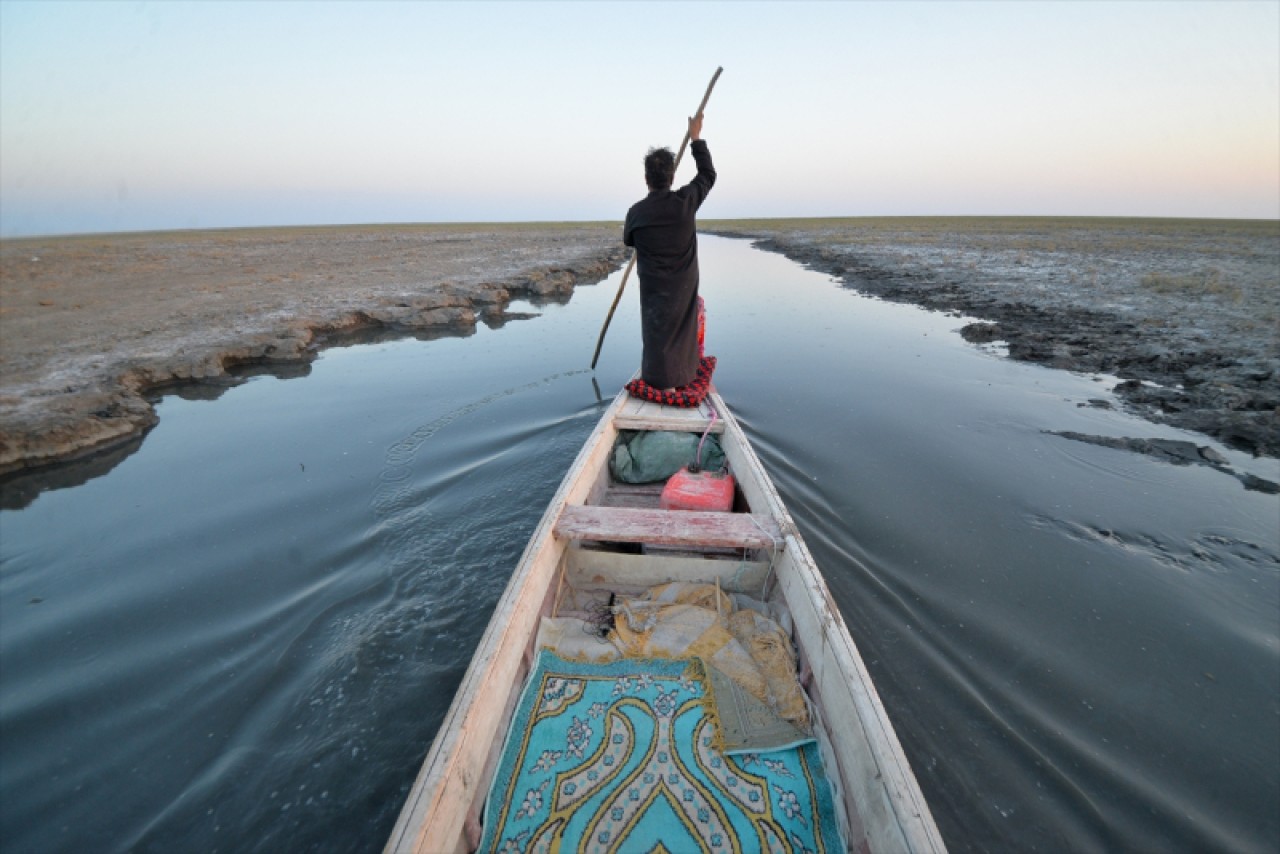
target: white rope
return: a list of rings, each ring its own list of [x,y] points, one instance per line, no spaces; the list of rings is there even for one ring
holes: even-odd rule
[[[714,426],[718,417],[716,410],[713,406],[711,409],[711,419],[701,438],[696,450],[695,457],[691,470],[696,472],[701,470],[702,466],[702,452],[703,444]]]
[[[756,518],[754,514],[748,514],[748,517],[759,530],[768,537],[771,543],[771,554],[768,571],[761,589],[761,600],[764,601],[767,591],[767,586],[773,572],[777,554],[780,548],[782,541],[777,538],[763,527]]]

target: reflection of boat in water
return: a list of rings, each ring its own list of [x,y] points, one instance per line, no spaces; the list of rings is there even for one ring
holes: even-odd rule
[[[387,844],[387,851],[464,851],[480,847],[624,849],[627,838],[661,850],[804,847],[866,851],[942,851],[945,847],[860,655],[803,540],[735,419],[714,391],[697,409],[678,409],[635,400],[622,393],[613,402],[583,447],[531,539],[489,624]],[[609,464],[622,431],[716,435],[735,484],[729,511],[661,509],[662,483],[640,486],[619,483]]]

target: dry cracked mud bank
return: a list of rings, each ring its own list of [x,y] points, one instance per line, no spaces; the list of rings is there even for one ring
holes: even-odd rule
[[[1258,456],[1280,456],[1280,221],[1064,218],[912,218],[752,220],[703,223],[710,233],[752,239],[755,244],[838,278],[845,286],[882,298],[978,318],[961,332],[973,342],[1006,341],[1010,357],[1062,369],[1117,376],[1116,392],[1137,414],[1210,436]]]
[[[153,405],[158,392],[176,385],[228,386],[255,365],[282,373],[304,369],[325,341],[360,330],[384,329],[407,335],[467,334],[478,321],[501,322],[512,299],[566,298],[576,284],[601,281],[627,258],[617,223],[573,224],[445,225],[248,229],[0,240],[0,477],[92,455],[108,467],[132,450],[157,419]]]

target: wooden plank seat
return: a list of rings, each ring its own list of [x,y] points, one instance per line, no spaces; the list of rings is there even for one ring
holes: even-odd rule
[[[566,539],[685,546],[759,548],[782,548],[783,540],[779,524],[773,517],[757,514],[690,511],[671,511],[618,507],[566,505],[553,528],[555,536]]]
[[[704,400],[697,408],[685,408],[668,406],[628,396],[615,418],[615,424],[619,429],[640,430],[659,430],[689,432],[704,432],[710,424],[713,411],[709,398]],[[718,418],[712,426],[712,433],[724,433],[724,420]]]

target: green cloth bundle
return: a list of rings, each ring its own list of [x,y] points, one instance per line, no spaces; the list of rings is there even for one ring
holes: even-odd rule
[[[622,430],[614,448],[610,463],[611,471],[615,480],[632,485],[665,481],[681,469],[694,463],[701,434],[664,431],[636,431]],[[717,438],[709,434],[703,443],[701,457],[696,463],[700,469],[713,472],[725,469],[725,455]]]

